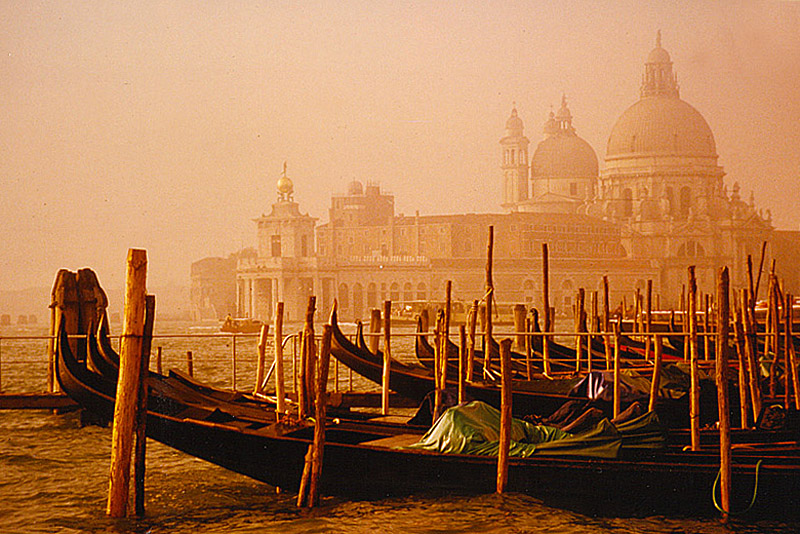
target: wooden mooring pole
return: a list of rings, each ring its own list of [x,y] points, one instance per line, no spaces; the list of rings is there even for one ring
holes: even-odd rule
[[[688,266],[689,285],[688,292],[687,311],[689,338],[690,374],[690,406],[689,411],[691,443],[691,450],[696,451],[700,450],[699,430],[700,414],[699,397],[700,399],[699,384],[698,353],[696,308],[697,300],[697,289],[695,273],[695,266]]]
[[[262,383],[264,380],[266,361],[266,345],[268,337],[269,328],[269,324],[263,324],[260,329],[258,345],[257,346],[257,368],[253,394],[259,394],[262,390]]]
[[[378,309],[372,309],[370,317],[370,326],[369,331],[370,335],[368,341],[370,350],[373,354],[377,354],[379,345],[379,334],[381,330],[381,311]]]
[[[327,415],[327,382],[330,363],[332,326],[325,324],[323,330],[319,358],[316,366],[317,374],[316,379],[315,416],[314,437],[312,447],[312,457],[311,476],[309,485],[308,506],[313,508],[318,505],[320,481],[322,470],[325,441],[325,423]]]
[[[390,377],[391,347],[391,300],[384,301],[384,344],[383,359],[381,401],[381,409],[382,415],[388,415],[389,407]]]
[[[551,376],[549,345],[549,339],[548,335],[551,331],[549,295],[549,272],[548,247],[547,243],[542,243],[542,264],[543,272],[542,295],[543,325],[544,334],[542,338],[542,347],[543,371],[545,376]]]
[[[147,260],[146,251],[138,249],[128,250],[123,330],[123,338],[120,356],[120,365],[112,430],[111,461],[107,507],[107,515],[116,518],[126,517],[129,491],[131,453],[141,370],[142,340],[144,330]]]
[[[485,283],[486,294],[485,299],[486,319],[484,335],[484,378],[488,377],[488,372],[491,366],[492,347],[493,323],[492,311],[494,294],[493,291],[493,257],[494,227],[490,225],[488,231],[487,256]]]
[[[509,453],[511,437],[512,413],[512,390],[511,367],[511,350],[512,340],[507,338],[500,341],[501,387],[501,412],[497,474],[497,493],[504,493],[506,489],[508,478]]]
[[[283,416],[286,411],[283,354],[283,326],[284,302],[278,302],[276,308],[274,327],[275,375],[276,389],[276,412],[278,417]]]
[[[729,299],[729,274],[726,266],[720,269],[717,287],[717,301],[718,305],[717,324],[717,333],[715,351],[715,377],[716,381],[719,421],[720,459],[720,487],[722,515],[723,521],[727,521],[730,508],[731,476],[731,451],[729,401],[728,388],[728,341],[730,324],[729,319],[730,304]]]
[[[140,517],[145,516],[145,481],[146,459],[146,425],[148,401],[148,376],[155,312],[155,295],[146,295],[145,318],[143,333],[142,350],[136,420],[136,436],[134,455],[134,500],[135,514]]]

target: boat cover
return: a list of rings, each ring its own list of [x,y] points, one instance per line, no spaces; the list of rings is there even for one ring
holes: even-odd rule
[[[604,400],[609,401],[613,400],[613,371],[591,371],[570,390],[569,395],[575,397]],[[678,399],[686,395],[689,389],[689,374],[680,365],[669,363],[663,366],[660,381],[659,396],[663,398]],[[622,403],[628,403],[649,398],[651,383],[651,378],[634,370],[624,369],[620,371],[620,391]]]
[[[617,457],[621,448],[662,448],[665,442],[664,434],[654,413],[650,412],[640,417],[616,426],[605,418],[590,430],[574,435],[554,427],[539,425],[512,418],[510,456],[527,457],[534,455],[571,455],[610,458]],[[497,456],[499,448],[500,411],[481,401],[472,401],[447,410],[420,440],[407,448],[430,450],[441,453]]]

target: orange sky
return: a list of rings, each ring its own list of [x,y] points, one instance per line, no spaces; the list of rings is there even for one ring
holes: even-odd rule
[[[737,180],[746,199],[754,189],[757,205],[770,210],[777,228],[800,229],[800,37],[800,2],[644,2],[640,1],[468,2],[261,2],[239,1],[195,2],[35,2],[0,2],[0,290],[50,285],[58,268],[94,267],[105,286],[122,285],[128,247],[147,248],[150,262],[149,285],[188,284],[190,263],[205,256],[224,255],[254,243],[254,218],[269,210],[284,159],[302,209],[325,222],[331,193],[342,193],[350,180],[376,181],[395,194],[398,213],[500,212],[499,137],[514,101],[533,144],[539,141],[547,114],[566,92],[577,132],[595,148],[602,165],[607,137],[620,114],[637,100],[643,64],[659,28],[678,75],[682,98],[699,110],[712,128],[729,188]]]

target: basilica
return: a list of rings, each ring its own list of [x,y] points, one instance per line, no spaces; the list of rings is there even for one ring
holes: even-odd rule
[[[604,276],[608,277],[613,304],[651,282],[662,308],[677,308],[689,265],[695,265],[701,291],[713,292],[716,270],[728,265],[734,288],[747,284],[746,256],[760,257],[762,243],[769,242],[768,258],[789,256],[797,235],[777,231],[751,198],[743,200],[738,184],[726,185],[711,127],[697,110],[681,98],[670,54],[661,45],[660,32],[645,62],[638,100],[627,108],[610,130],[602,166],[594,149],[577,133],[567,99],[543,122],[542,137],[532,150],[517,108],[512,109],[501,138],[499,160],[503,187],[502,214],[401,215],[394,212],[394,197],[382,191],[378,183],[351,182],[345,194],[333,195],[326,224],[300,211],[286,167],[277,183],[278,197],[270,212],[256,219],[257,246],[225,259],[206,258],[192,266],[192,303],[196,318],[229,314],[270,320],[275,302],[284,301],[290,321],[301,319],[309,295],[316,295],[318,308],[327,313],[335,297],[345,320],[362,319],[389,298],[399,313],[418,301],[442,301],[446,282],[452,280],[454,300],[467,303],[484,297],[488,226],[494,226],[493,280],[497,302],[541,306],[543,242],[549,247],[550,303],[558,314],[571,315],[577,289],[597,292]]]

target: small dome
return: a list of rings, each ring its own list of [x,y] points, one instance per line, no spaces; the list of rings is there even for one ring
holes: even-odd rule
[[[521,135],[524,128],[523,122],[518,116],[516,106],[512,110],[511,114],[506,123],[506,128],[508,135]]]
[[[598,159],[594,150],[585,140],[576,135],[561,134],[563,135],[553,135],[540,142],[531,160],[531,179],[544,178],[596,178],[598,174]]]
[[[347,194],[350,196],[363,195],[363,187],[362,183],[357,180],[353,180],[348,186]]]
[[[646,96],[627,109],[618,120],[611,132],[607,147],[607,159],[624,155],[659,155],[706,157],[717,158],[716,148],[712,131],[703,117],[695,108],[677,97],[665,95]]]
[[[659,46],[651,51],[647,59],[647,63],[671,63],[671,59],[669,53],[664,49]]]

